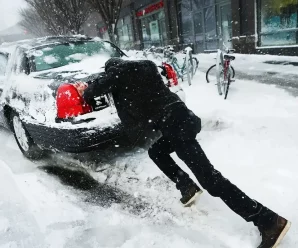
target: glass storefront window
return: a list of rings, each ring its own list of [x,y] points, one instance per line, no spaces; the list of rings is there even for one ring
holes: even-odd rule
[[[205,50],[216,50],[218,47],[220,42],[218,41],[225,39],[225,41],[231,40],[232,33],[231,31],[232,26],[231,17],[232,13],[230,0],[183,0],[178,2],[178,9],[180,29],[180,34],[182,39],[183,45],[192,43],[196,44],[196,51],[202,52]]]
[[[149,15],[141,19],[141,29],[143,40],[144,48],[148,48],[152,46],[156,46],[156,47],[160,46],[164,46],[166,43],[167,38],[165,20],[165,14],[163,10],[151,15]]]
[[[165,17],[165,12],[163,11],[159,11],[161,12],[157,13],[158,19],[164,19]]]
[[[166,40],[167,42],[167,33],[165,19],[161,19],[160,22],[160,30],[161,28],[160,32],[161,30],[162,40],[164,41],[164,45],[167,45]]]
[[[212,6],[207,8],[206,9],[205,7],[204,12],[205,30],[206,36],[209,40],[210,39],[216,38],[217,34],[216,25],[215,8],[216,7]]]
[[[205,6],[209,6],[215,4],[215,0],[204,0],[204,4]]]
[[[181,14],[182,34],[185,35],[190,35],[192,34],[193,22],[191,10],[191,0],[183,0],[181,3]]]
[[[203,5],[203,1],[205,0],[193,0],[193,4],[192,5],[194,13],[195,12],[201,9]]]
[[[219,12],[221,25],[220,30],[220,37],[221,37],[220,41],[220,45],[222,48],[229,47],[227,48],[232,48],[233,44],[232,43],[232,21],[231,8],[231,4],[225,4],[221,6],[220,5]]]
[[[298,21],[297,17],[298,9],[298,0],[261,0],[260,7],[260,40],[261,46],[280,45],[289,45],[298,44],[297,40],[298,28]]]
[[[120,48],[125,49],[129,49],[133,47],[133,41],[132,28],[132,24],[130,16],[126,16],[118,21],[117,27],[117,31],[119,39],[119,42]]]
[[[197,12],[199,13],[194,14],[194,26],[195,34],[199,34],[203,33],[202,17],[202,12]]]
[[[206,44],[205,45],[207,50],[214,50],[218,48],[217,32],[216,17],[215,6],[211,6],[204,9],[204,13],[205,33],[205,40]]]

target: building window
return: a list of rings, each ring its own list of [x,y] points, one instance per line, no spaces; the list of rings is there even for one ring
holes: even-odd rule
[[[259,41],[261,46],[282,46],[298,44],[298,14],[298,0],[260,0],[259,3]]]
[[[165,13],[163,9],[156,12],[153,14],[149,14],[144,17],[140,19],[141,25],[141,29],[143,40],[144,48],[148,48],[152,46],[162,46],[167,45],[167,33],[166,28]]]
[[[179,5],[180,14],[181,22],[181,32],[183,36],[188,36],[192,35],[193,23],[191,5],[191,0],[183,0]]]
[[[203,1],[205,0],[193,0],[193,4],[192,5],[194,13],[195,12],[201,9],[203,5]]]
[[[120,19],[117,24],[117,32],[119,39],[119,45],[121,49],[129,49],[133,47],[133,33],[131,17],[130,16],[126,16],[126,17]]]
[[[215,6],[211,6],[204,9],[204,17],[205,29],[206,45],[206,49],[209,50],[213,50],[218,48],[217,35],[216,17],[215,10]]]
[[[215,4],[215,0],[204,0],[204,5],[207,6],[214,5]]]
[[[183,46],[194,44],[196,52],[201,52],[215,50],[219,47],[220,40],[230,40],[232,27],[231,22],[231,5],[230,0],[184,0],[182,1],[178,1],[178,14],[179,32],[181,37],[181,41]]]
[[[199,12],[195,14],[194,17],[194,28],[195,34],[200,34],[204,32],[203,30],[202,17],[202,12]]]

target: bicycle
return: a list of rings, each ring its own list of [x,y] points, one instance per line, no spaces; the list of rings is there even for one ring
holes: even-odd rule
[[[164,56],[167,60],[167,61],[174,69],[181,80],[184,81],[186,75],[189,85],[191,85],[192,80],[198,68],[199,63],[198,59],[192,56],[192,49],[189,47],[185,48],[184,52],[186,55],[183,60],[183,65],[179,64],[178,59],[175,55],[173,47],[169,47],[171,46],[165,48],[164,52]]]
[[[235,71],[233,67],[231,65],[231,61],[235,60],[235,56],[232,56],[228,55],[229,53],[233,51],[234,50],[226,49],[227,54],[223,55],[223,52],[219,49],[218,49],[216,61],[216,64],[211,66],[208,70],[206,74],[206,79],[207,83],[210,83],[212,77],[212,73],[216,73],[215,74],[217,85],[219,95],[222,95],[224,92],[224,99],[226,100],[228,95],[230,84],[234,81],[233,79],[235,76]]]
[[[157,48],[154,46],[153,46],[149,48],[144,50],[143,52],[143,56],[148,59],[150,59],[150,55],[154,58],[152,59],[163,60],[163,56],[159,55],[163,53],[163,48]]]

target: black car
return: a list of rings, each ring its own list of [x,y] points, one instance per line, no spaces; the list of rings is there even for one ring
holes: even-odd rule
[[[46,150],[64,151],[74,153],[89,151],[109,143],[116,143],[119,138],[124,136],[123,128],[113,103],[112,95],[105,95],[94,99],[94,105],[86,109],[83,102],[81,102],[74,88],[78,82],[88,83],[99,76],[104,70],[104,64],[109,58],[127,56],[117,46],[107,41],[80,36],[58,36],[27,40],[0,46],[0,124],[12,130],[19,148],[26,157],[33,159],[41,158]],[[180,87],[175,87],[174,92],[183,92]],[[139,132],[136,126],[135,134]],[[124,137],[122,140],[129,140]]]

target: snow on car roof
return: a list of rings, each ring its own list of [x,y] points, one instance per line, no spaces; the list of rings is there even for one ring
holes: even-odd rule
[[[84,41],[94,40],[97,41],[101,41],[101,39],[99,38],[92,38],[82,35],[75,35],[71,36],[51,36],[40,38],[30,39],[17,41],[15,42],[3,43],[0,47],[0,52],[12,53],[15,48],[17,47],[21,47],[27,50],[33,49],[38,47],[43,46],[65,42]]]

